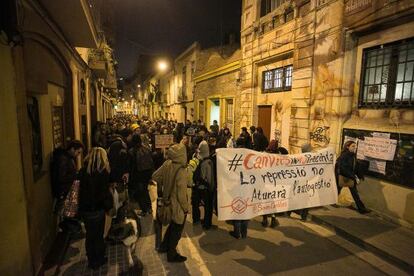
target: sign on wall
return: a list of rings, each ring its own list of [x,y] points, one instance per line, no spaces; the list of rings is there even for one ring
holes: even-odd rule
[[[264,153],[241,148],[233,149],[217,149],[218,197],[218,220],[249,219],[261,215],[311,207],[333,204],[337,202],[337,190],[334,172],[335,152],[330,148],[320,150],[314,153],[309,153],[290,155],[283,155]]]

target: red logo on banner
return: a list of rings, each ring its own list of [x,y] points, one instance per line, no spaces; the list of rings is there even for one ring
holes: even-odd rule
[[[235,213],[240,214],[244,213],[248,207],[247,200],[243,200],[242,198],[238,197],[234,199],[233,200],[231,206],[232,209]]]

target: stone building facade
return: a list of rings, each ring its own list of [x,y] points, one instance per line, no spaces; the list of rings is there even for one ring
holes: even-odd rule
[[[292,153],[299,152],[302,144],[309,142],[316,148],[332,146],[339,152],[345,139],[349,138],[362,140],[366,137],[383,137],[397,141],[394,159],[387,162],[363,158],[369,165],[367,181],[360,188],[362,196],[369,207],[386,217],[404,224],[413,225],[414,181],[403,174],[414,169],[412,160],[413,148],[409,141],[414,133],[414,97],[412,52],[414,1],[330,0],[244,0],[242,8],[241,47],[242,54],[240,104],[240,120],[242,126],[257,125],[262,126],[270,137],[278,139]]]
[[[102,120],[111,113],[110,107],[104,108],[111,99],[110,84],[115,72],[107,70],[112,64],[104,54],[99,60],[104,69],[99,76],[99,66],[92,65],[91,49],[101,50],[99,44],[103,38],[98,29],[90,2],[84,0],[59,2],[46,0],[36,1],[11,1],[2,1],[1,10],[7,16],[1,22],[0,65],[2,73],[0,77],[1,90],[0,95],[0,132],[6,137],[0,147],[1,157],[0,166],[1,208],[8,211],[3,213],[4,224],[0,231],[2,236],[0,266],[2,275],[28,275],[37,274],[46,255],[56,235],[56,217],[53,213],[53,201],[50,182],[49,165],[50,156],[55,148],[64,145],[67,139],[79,139],[89,148],[91,144],[92,122]]]
[[[204,65],[200,63],[195,79],[195,92],[194,103],[196,111],[195,119],[200,120],[205,123],[207,127],[213,124],[213,120],[216,120],[220,126],[227,125],[233,135],[238,135],[240,123],[235,119],[239,117],[237,106],[239,102],[237,98],[240,82],[240,71],[241,51],[232,47],[232,51],[226,56],[221,55],[218,49],[213,49],[206,50],[208,58]]]

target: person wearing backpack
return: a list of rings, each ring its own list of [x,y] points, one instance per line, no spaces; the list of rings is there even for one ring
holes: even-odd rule
[[[209,146],[206,141],[202,141],[199,146],[199,159],[201,160],[198,166],[193,175],[194,186],[192,190],[192,203],[193,219],[193,223],[196,224],[200,222],[200,211],[199,207],[202,200],[204,202],[204,206],[205,212],[203,223],[203,229],[207,230],[211,228],[212,224],[213,204],[213,198],[215,187],[214,166],[209,153]]]
[[[152,175],[152,179],[157,183],[157,188],[160,194],[163,198],[164,204],[168,202],[171,209],[171,220],[165,233],[164,237],[158,250],[161,253],[167,253],[167,258],[168,262],[184,262],[187,258],[179,254],[176,248],[181,237],[189,207],[187,196],[187,191],[188,179],[186,169],[187,161],[186,148],[182,143],[171,146],[167,151],[168,160]]]
[[[154,166],[152,156],[150,149],[144,146],[142,142],[141,138],[139,134],[134,134],[132,138],[133,147],[129,150],[130,176],[131,194],[136,200],[139,204],[141,209],[141,215],[145,216],[147,213],[152,214],[152,209],[151,202],[148,189],[148,185],[152,174],[154,170]]]

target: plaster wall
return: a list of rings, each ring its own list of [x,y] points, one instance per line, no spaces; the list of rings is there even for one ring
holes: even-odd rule
[[[351,81],[350,89],[354,95],[352,99],[352,112],[350,118],[343,124],[343,128],[371,130],[390,132],[414,134],[414,111],[411,109],[368,109],[358,108],[359,88],[362,64],[362,59],[363,49],[407,38],[414,37],[414,21],[364,36],[360,37],[355,41],[356,46],[351,50],[352,54],[348,55],[346,62],[351,63],[347,72]],[[361,197],[368,206],[384,216],[412,228],[414,224],[414,190],[409,188],[404,187],[379,179],[368,177],[360,188]]]
[[[7,134],[7,138],[0,143],[0,208],[7,211],[2,212],[1,218],[3,226],[0,229],[0,275],[32,275],[33,271],[27,217],[27,205],[25,192],[22,161],[16,109],[17,102],[16,98],[15,75],[11,51],[9,47],[0,44],[0,68],[2,68],[2,74],[0,74],[0,133]]]

